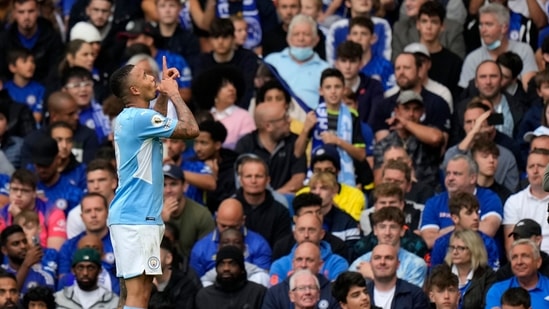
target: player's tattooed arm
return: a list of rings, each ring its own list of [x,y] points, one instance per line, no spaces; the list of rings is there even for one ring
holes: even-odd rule
[[[177,112],[178,117],[178,121],[175,129],[171,136],[172,138],[191,139],[197,137],[199,133],[199,129],[196,120],[184,101],[179,95],[175,95],[171,97],[171,98]]]

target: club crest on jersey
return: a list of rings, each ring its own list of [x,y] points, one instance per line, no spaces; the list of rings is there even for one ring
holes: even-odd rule
[[[148,259],[148,264],[149,268],[154,269],[156,269],[160,267],[160,262],[158,258],[153,256]]]
[[[63,210],[67,209],[67,207],[68,205],[66,200],[64,199],[59,199],[55,201],[55,206],[60,209]]]
[[[155,127],[157,127],[162,126],[162,125],[164,121],[163,117],[162,117],[159,115],[153,115],[151,121],[152,125]]]

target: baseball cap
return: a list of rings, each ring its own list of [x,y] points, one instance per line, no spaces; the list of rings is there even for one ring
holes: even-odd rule
[[[526,132],[523,138],[524,140],[525,141],[529,143],[536,137],[545,136],[549,136],[549,128],[544,126],[539,126],[534,131]]]
[[[47,134],[40,134],[43,136],[36,138],[31,146],[32,154],[32,162],[37,165],[42,166],[50,166],[53,162],[59,152],[57,142]]]
[[[125,31],[119,33],[117,37],[124,38],[134,38],[142,34],[148,35],[154,38],[158,37],[157,36],[157,30],[154,24],[146,21],[143,19],[139,19],[137,20],[133,20],[128,22],[125,27]]]
[[[541,228],[540,224],[535,221],[531,219],[526,218],[521,220],[516,223],[512,232],[507,236],[510,237],[514,236],[518,239],[529,238],[532,236],[537,236],[541,235]]]
[[[90,248],[81,248],[76,251],[73,255],[72,260],[72,266],[74,266],[79,263],[82,262],[91,262],[99,266],[101,266],[101,259],[100,254],[96,249]]]
[[[163,173],[165,177],[168,177],[173,179],[180,180],[184,181],[184,175],[180,167],[177,166],[172,164],[165,164],[163,167]]]
[[[406,104],[411,102],[415,102],[419,103],[423,105],[423,100],[420,94],[417,93],[411,90],[403,90],[405,91],[401,91],[397,99],[397,103],[400,104]]]
[[[404,48],[404,52],[414,53],[415,54],[419,54],[428,58],[430,58],[430,54],[427,48],[424,44],[415,42],[408,45]]]
[[[340,156],[336,146],[329,144],[325,144],[318,147],[313,150],[311,156],[311,168],[316,162],[321,161],[328,160],[332,162],[337,170],[340,170]]]
[[[80,39],[85,41],[89,43],[97,42],[101,42],[101,37],[99,32],[96,27],[91,24],[87,22],[82,21],[75,24],[72,28],[70,32],[70,40]]]

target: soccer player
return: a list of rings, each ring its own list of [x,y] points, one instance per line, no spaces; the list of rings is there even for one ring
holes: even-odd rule
[[[199,133],[198,125],[179,93],[176,79],[179,78],[179,72],[173,68],[168,69],[164,56],[163,61],[162,81],[157,85],[154,76],[146,74],[144,70],[136,66],[127,65],[115,71],[111,77],[110,86],[113,94],[124,102],[125,107],[118,117],[114,130],[114,143],[116,154],[119,179],[119,186],[110,207],[108,221],[116,261],[117,275],[124,280],[127,295],[125,299],[121,296],[125,308],[147,308],[152,287],[153,275],[161,275],[160,244],[164,229],[161,213],[163,202],[162,144],[159,138],[173,138],[186,139],[195,138]],[[173,102],[179,119],[166,118],[168,98]],[[149,110],[149,102],[155,98],[157,90],[160,94],[153,110]]]

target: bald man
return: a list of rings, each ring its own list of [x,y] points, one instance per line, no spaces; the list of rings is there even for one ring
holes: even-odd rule
[[[112,253],[105,255],[103,249],[103,245],[102,241],[98,236],[91,234],[87,234],[79,240],[77,245],[77,249],[88,248],[92,248],[98,251],[102,257],[103,263],[107,263],[110,259],[112,264],[114,257]],[[112,292],[118,295],[120,294],[120,289],[119,280],[110,272],[102,266],[98,278],[98,285],[103,287]],[[76,283],[75,278],[73,272],[62,277],[58,283],[58,290],[71,286]]]
[[[297,135],[290,132],[290,117],[285,105],[274,102],[260,103],[255,109],[254,116],[257,128],[256,130],[242,137],[236,146],[235,151],[239,153],[254,153],[263,159],[269,166],[269,173],[271,176],[270,186],[280,193],[294,193],[302,187],[306,172],[307,165],[305,155],[297,159],[294,154],[294,147]]]
[[[73,143],[72,152],[78,161],[84,163],[88,163],[94,158],[99,146],[99,141],[94,130],[80,124],[78,116],[78,107],[76,102],[70,94],[58,91],[53,93],[48,97],[47,104],[47,109],[50,115],[46,126],[43,126],[38,130],[28,135],[25,138],[21,152],[22,162],[22,167],[26,167],[31,161],[31,145],[36,144],[37,139],[41,138],[44,134],[49,135],[49,125],[56,122],[66,122],[73,128]]]
[[[200,277],[215,266],[215,258],[219,243],[220,233],[229,228],[234,228],[239,230],[243,233],[245,242],[247,249],[245,253],[245,261],[252,263],[263,269],[268,270],[271,264],[271,248],[265,239],[260,235],[245,228],[245,218],[243,206],[237,199],[231,198],[224,200],[220,205],[216,213],[216,226],[215,230],[208,234],[197,242],[192,249],[190,259],[190,264]]]

